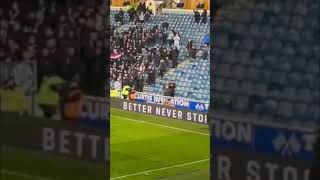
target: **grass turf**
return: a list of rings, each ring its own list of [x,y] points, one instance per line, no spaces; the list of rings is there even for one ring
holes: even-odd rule
[[[209,134],[207,126],[188,122],[135,113],[112,109],[111,114],[111,178],[152,170],[156,171],[147,172],[117,179],[138,180],[158,179],[161,180],[182,180],[209,179],[209,159],[209,140],[209,136],[168,128],[169,127],[179,128],[204,134]],[[41,152],[30,151],[12,147],[1,146],[1,179],[10,180],[53,180],[105,180],[107,175],[107,165],[99,163],[86,162],[62,157]],[[149,124],[132,121],[126,118],[129,118],[154,124]],[[196,162],[184,165],[186,163],[195,162]],[[158,124],[163,126],[153,125]],[[204,161],[197,162],[204,159]]]
[[[110,142],[111,146],[110,159],[111,163],[110,166],[111,180],[115,179],[138,180],[160,179],[165,180],[179,180],[210,179],[210,159],[209,141],[210,139],[208,127],[204,125],[154,116],[131,112],[124,111],[116,109],[111,109],[111,123]],[[182,129],[189,130],[184,132]],[[200,159],[205,161],[198,162]],[[182,165],[177,167],[175,165]],[[146,171],[148,173],[142,173]],[[190,164],[187,163],[194,162]]]
[[[11,147],[1,147],[1,174],[0,179],[9,180],[87,180],[91,179],[96,180],[105,180],[107,175],[106,164],[100,163],[96,163],[78,160],[70,159],[59,156],[49,154],[41,152],[38,152]]]

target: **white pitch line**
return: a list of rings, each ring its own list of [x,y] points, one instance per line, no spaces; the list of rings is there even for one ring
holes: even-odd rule
[[[166,128],[177,130],[181,131],[186,132],[197,134],[208,136],[210,136],[210,134],[203,133],[190,130],[179,128],[163,125],[155,123],[148,122],[134,119],[124,117],[113,115],[111,115],[111,116],[123,119],[130,121],[146,124],[153,125]]]
[[[33,180],[56,180],[52,178],[50,178],[39,176],[32,175],[16,171],[8,170],[4,169],[3,168],[0,172],[4,174],[19,176],[25,178]]]
[[[207,159],[206,159],[190,162],[176,165],[164,167],[162,168],[150,170],[140,172],[126,175],[110,178],[110,180],[120,179],[133,176],[145,174],[147,173],[159,171],[169,169],[180,167],[181,167],[194,164],[203,162],[208,161],[211,159],[209,158]]]

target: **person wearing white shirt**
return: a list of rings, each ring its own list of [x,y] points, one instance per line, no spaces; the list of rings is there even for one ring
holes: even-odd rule
[[[178,49],[179,51],[180,45],[180,37],[178,33],[175,33],[177,34],[173,37],[174,43],[174,47]]]
[[[120,76],[117,80],[117,81],[114,82],[114,87],[115,89],[120,91],[122,88],[122,84]]]
[[[172,29],[170,32],[169,30],[168,39],[167,37],[169,44],[169,46],[172,46],[174,42],[173,37],[174,39],[174,33]]]

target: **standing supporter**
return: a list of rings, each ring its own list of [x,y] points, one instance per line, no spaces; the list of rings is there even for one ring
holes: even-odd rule
[[[13,71],[13,75],[14,81],[16,85],[22,88],[22,90],[26,93],[30,92],[31,89],[33,84],[32,79],[33,74],[32,72],[32,68],[30,63],[31,59],[31,55],[29,51],[25,50],[22,54],[22,58],[14,68]]]
[[[122,90],[122,82],[121,77],[117,77],[119,78],[115,81],[114,86],[114,88],[119,91],[121,88]]]
[[[120,23],[123,24],[124,20],[124,11],[122,9],[121,7],[118,14]]]
[[[145,13],[142,11],[139,12],[138,10],[139,14],[138,12],[138,22],[140,23],[144,23],[145,19]]]
[[[195,59],[196,59],[196,55],[197,51],[196,47],[193,45],[191,49],[190,56],[191,54],[190,58]]]
[[[169,27],[169,23],[165,21],[166,22],[161,23],[163,24],[161,25],[164,30],[167,31]]]
[[[155,70],[154,66],[150,65],[148,68],[148,81],[147,82],[149,85],[155,83],[156,76],[155,71]]]
[[[208,45],[204,45],[204,47],[202,49],[203,53],[202,58],[204,60],[208,59],[209,52],[209,48]]]
[[[202,14],[201,15],[202,20],[201,21],[201,26],[203,24],[207,24],[207,18],[208,14],[207,16],[207,11],[208,10],[204,9]]]
[[[129,18],[130,22],[133,22],[134,20],[135,15],[136,11],[133,7],[129,7],[127,11],[128,15],[129,13]]]
[[[128,0],[124,0],[123,4],[124,8],[126,6],[130,6],[130,1]]]
[[[174,68],[176,68],[178,64],[178,60],[179,52],[177,48],[175,46],[174,50],[172,47],[169,53],[170,59],[172,60],[172,64]]]
[[[179,51],[180,45],[180,41],[181,37],[180,39],[180,34],[178,33],[177,32],[173,38],[174,42],[174,48],[177,48]]]
[[[169,87],[168,88],[169,90],[168,95],[172,97],[176,96],[175,95],[175,90],[176,86],[174,82],[172,81],[170,82],[169,83]]]
[[[173,46],[174,42],[173,37],[174,39],[174,32],[172,29],[170,32],[169,30],[168,39],[169,45],[170,47]]]
[[[162,59],[160,62],[160,68],[159,66],[160,72],[160,77],[162,78],[164,74],[164,73],[166,70],[166,65],[164,60]]]
[[[196,9],[192,12],[194,12],[194,22],[198,24],[200,22],[201,16],[198,10]]]
[[[191,57],[191,55],[193,44],[193,40],[189,40],[186,47],[188,54],[189,57]]]

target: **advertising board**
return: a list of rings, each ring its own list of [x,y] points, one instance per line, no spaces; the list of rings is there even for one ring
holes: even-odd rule
[[[63,106],[62,119],[77,122],[91,127],[104,128],[108,127],[109,125],[109,105],[105,97],[84,96],[81,101],[77,101],[71,103],[67,102],[62,105]]]
[[[211,165],[214,170],[212,179],[219,180],[255,179],[264,180],[308,180],[311,164],[314,157],[313,150],[313,146],[316,140],[316,134],[312,131],[307,131],[302,129],[283,127],[270,124],[261,124],[243,121],[243,122],[228,120],[220,118],[212,120],[210,125],[211,129],[211,152],[212,160]]]
[[[111,107],[120,109],[128,111],[136,112],[153,115],[169,118],[188,121],[203,124],[207,124],[208,120],[207,113],[188,110],[186,109],[180,109],[166,105],[155,104],[144,102],[135,101],[122,99],[112,98],[111,99],[111,104],[110,102]]]
[[[190,100],[184,98],[172,97],[159,95],[149,94],[150,93],[137,92],[136,98],[135,101],[140,102],[145,102],[150,104],[163,105],[168,102],[171,106],[176,108],[179,109],[186,109],[192,111],[206,112],[207,114],[209,107],[209,103],[196,101]]]
[[[3,145],[18,147],[31,150],[44,152],[63,156],[88,161],[99,161],[104,162],[109,161],[109,132],[105,129],[94,128],[85,126],[71,122],[52,120],[44,120],[43,118],[39,118],[27,116],[22,116],[10,113],[2,113],[1,118],[2,135],[7,138],[2,139]]]

